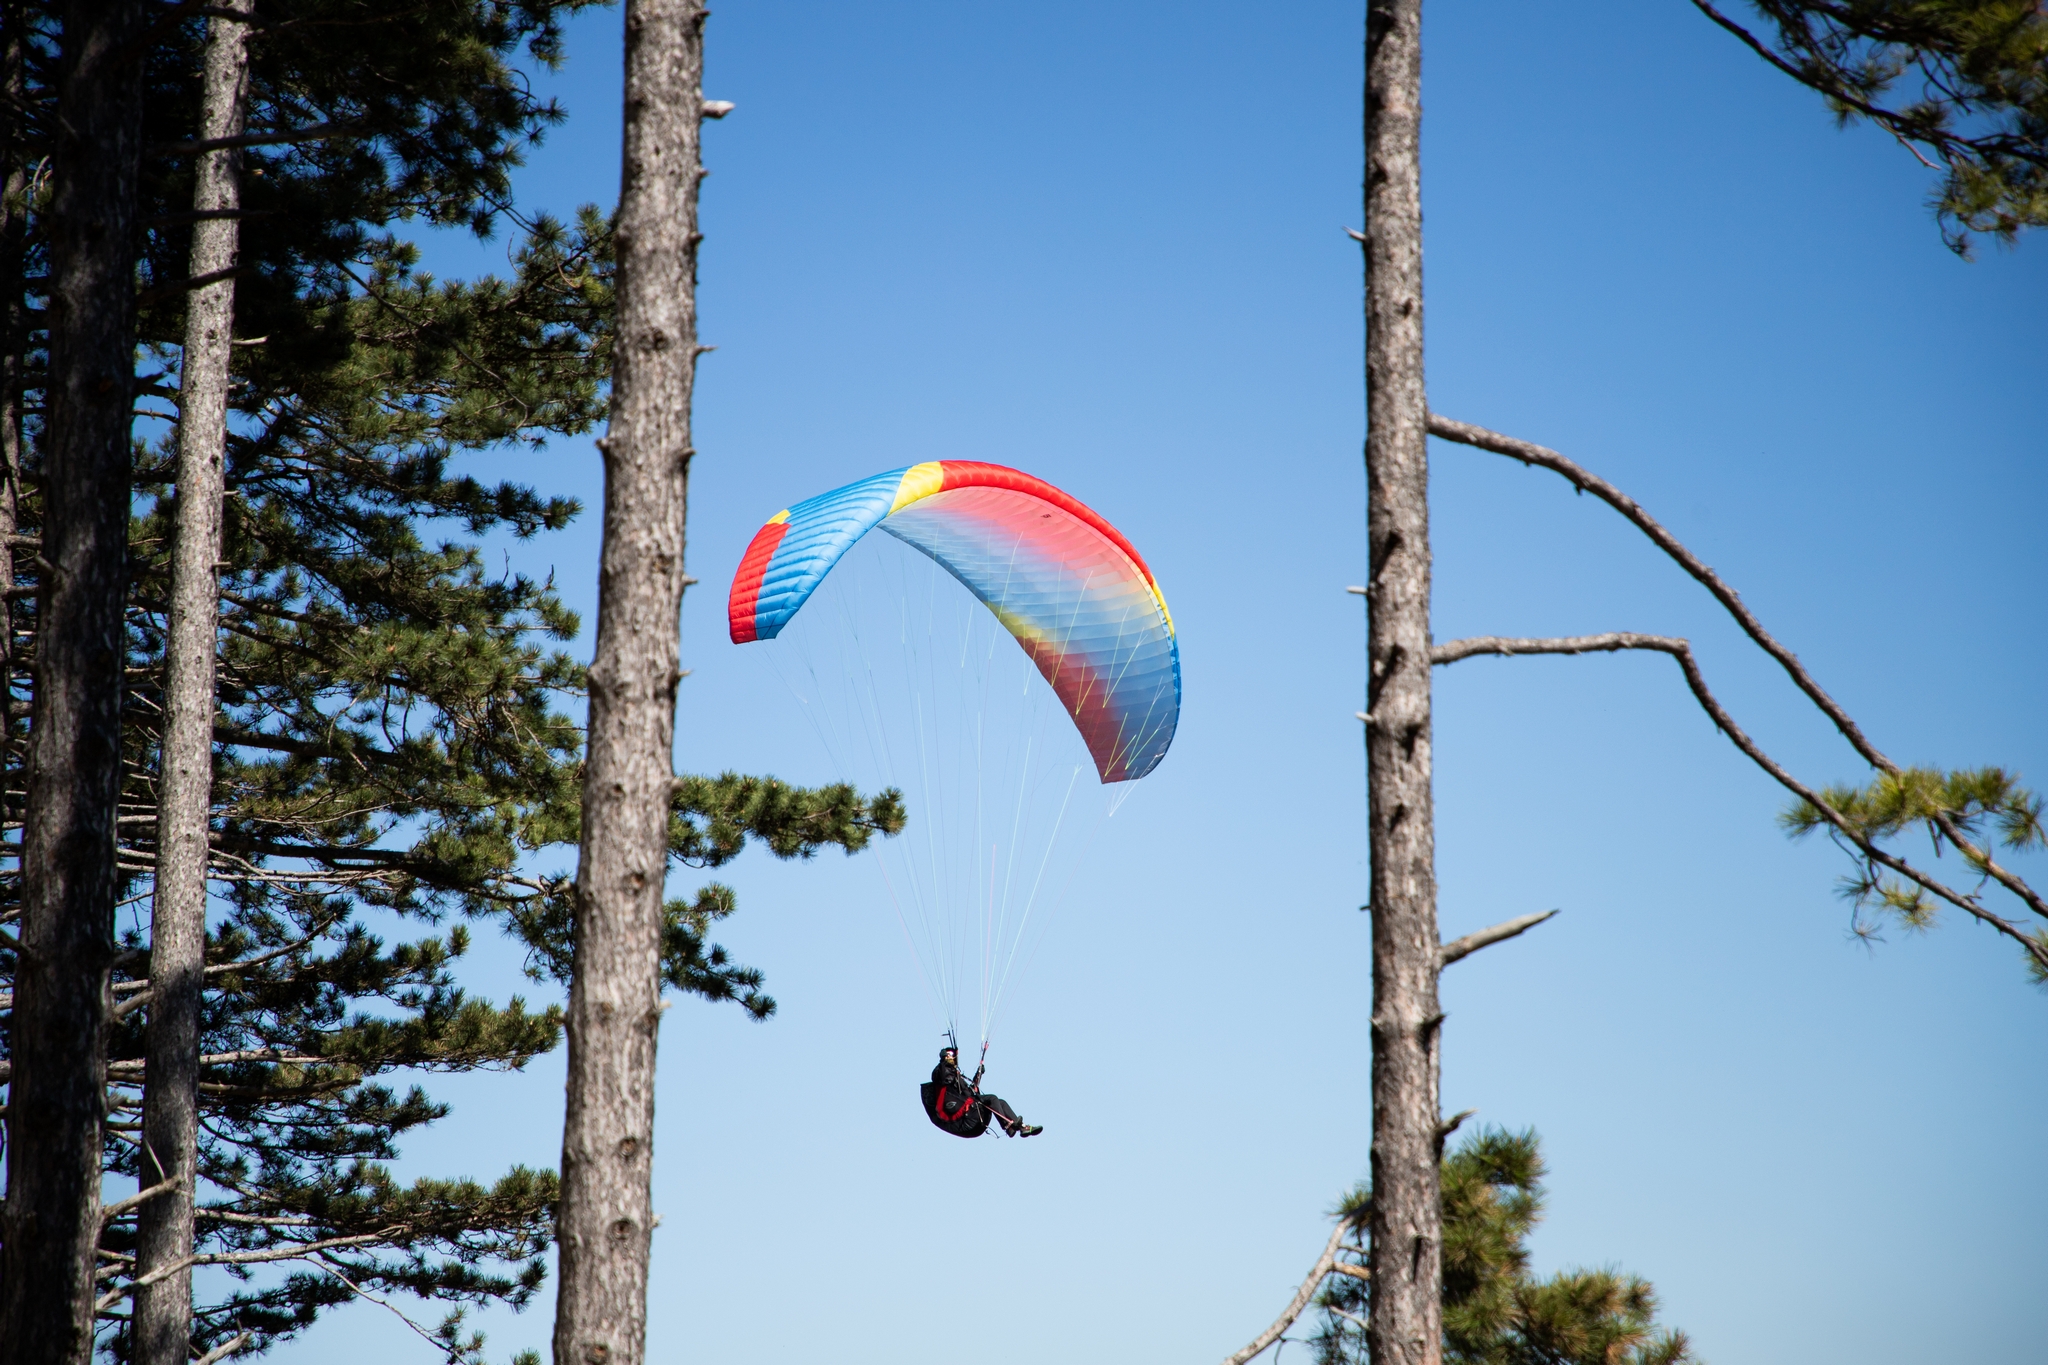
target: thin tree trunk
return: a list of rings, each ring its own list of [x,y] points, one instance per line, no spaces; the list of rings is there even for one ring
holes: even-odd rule
[[[1419,144],[1422,0],[1370,0],[1367,23],[1365,119],[1367,474],[1369,551],[1367,752],[1373,957],[1370,1354],[1376,1365],[1437,1365],[1441,1358],[1441,1227],[1437,1067],[1439,942],[1435,906],[1431,732],[1430,593]]]
[[[597,632],[590,676],[573,974],[568,1015],[568,1077],[559,1216],[559,1289],[553,1344],[556,1365],[642,1365],[645,1349],[656,1043],[661,1007],[658,976],[677,685],[692,387],[697,348],[694,302],[704,8],[700,0],[627,0],[622,185],[617,232],[617,324],[610,427],[603,442],[605,496]]]
[[[0,537],[19,533],[23,353],[26,349],[24,287],[27,199],[25,5],[7,2],[0,10],[0,156],[4,156],[4,174],[0,174]],[[0,773],[12,763],[17,730],[13,709],[16,667],[14,602],[9,594],[16,584],[13,543],[0,543]],[[0,819],[18,819],[7,796],[0,793]]]
[[[190,295],[181,366],[176,524],[172,560],[151,946],[141,1187],[176,1179],[178,1186],[138,1209],[137,1276],[181,1262],[191,1254],[194,1236],[200,1039],[216,667],[226,413],[235,288],[231,270],[238,254],[239,148],[200,153],[195,169],[190,277],[223,277]],[[216,12],[209,22],[199,139],[237,138],[242,132],[246,99],[249,25]],[[136,1292],[131,1335],[135,1365],[186,1365],[191,1353],[192,1273],[188,1266]],[[249,15],[254,0],[221,0],[221,8]]]
[[[142,37],[151,7],[140,0],[72,0],[63,7],[50,238],[48,421],[44,454],[42,579],[22,856],[24,922],[13,1019],[5,1244],[0,1273],[0,1361],[34,1365],[87,1365],[92,1351],[95,1254],[100,1222],[101,1134],[116,894],[115,818],[120,770],[120,706],[133,384],[136,193],[141,141]]]

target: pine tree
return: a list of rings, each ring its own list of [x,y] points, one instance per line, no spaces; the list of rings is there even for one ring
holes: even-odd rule
[[[1544,1168],[1535,1134],[1488,1129],[1471,1136],[1442,1161],[1441,1177],[1444,1237],[1442,1291],[1443,1357],[1451,1365],[1696,1365],[1684,1334],[1656,1329],[1656,1294],[1647,1281],[1609,1269],[1564,1271],[1542,1280],[1530,1274],[1527,1239],[1542,1214]],[[1364,1329],[1372,1282],[1337,1267],[1361,1268],[1367,1252],[1355,1239],[1340,1252],[1315,1302],[1323,1318],[1312,1340],[1319,1365],[1367,1365]],[[1339,1204],[1338,1223],[1356,1239],[1369,1218],[1370,1187],[1362,1184]]]
[[[401,254],[365,275],[373,286],[325,321],[355,341],[324,373],[281,365],[272,348],[255,348],[237,400],[253,423],[232,440],[210,878],[229,908],[208,939],[204,1016],[199,1264],[310,1266],[201,1306],[192,1336],[196,1348],[254,1351],[310,1325],[321,1309],[367,1292],[524,1304],[539,1285],[539,1256],[552,1242],[556,1181],[544,1171],[397,1185],[382,1168],[406,1133],[446,1112],[418,1089],[400,1095],[380,1081],[388,1071],[518,1067],[560,1039],[560,1012],[476,1001],[455,980],[472,920],[498,923],[528,945],[535,975],[564,981],[573,966],[569,880],[525,873],[532,855],[576,840],[578,732],[560,708],[582,690],[583,669],[545,641],[573,636],[578,625],[542,582],[488,577],[475,542],[427,541],[424,526],[451,521],[474,536],[501,527],[537,533],[566,523],[574,504],[448,474],[449,452],[580,428],[597,412],[611,274],[607,223],[591,213],[575,229],[540,223],[512,281],[447,286],[413,275]],[[758,837],[777,856],[806,857],[827,844],[853,849],[903,823],[894,793],[867,800],[841,784],[813,791],[731,774],[678,783],[668,827],[673,860],[716,868]],[[137,520],[127,810],[153,810],[169,501]],[[734,905],[731,889],[715,884],[664,906],[661,977],[671,987],[771,1013],[758,972],[731,962],[708,932]],[[135,1113],[151,961],[138,933],[114,987],[121,1019],[112,1048],[108,1170],[138,1174]],[[132,1252],[134,1207],[121,1209],[104,1237],[103,1319],[118,1330]],[[131,893],[141,895],[155,854],[142,822],[122,844]],[[446,928],[412,942],[386,943],[368,924],[393,914]],[[508,425],[502,401],[509,390],[536,422]]]
[[[211,950],[217,966],[303,946],[220,983],[238,1002],[209,1034],[208,1052],[251,1111],[201,1164],[210,1182],[241,1197],[210,1203],[212,1212],[281,1221],[220,1229],[213,1256],[299,1258],[309,1244],[366,1239],[319,1253],[315,1268],[209,1306],[194,1337],[215,1345],[247,1330],[254,1345],[307,1325],[315,1309],[365,1291],[525,1303],[539,1283],[537,1257],[552,1241],[556,1184],[549,1174],[514,1170],[489,1187],[459,1180],[399,1188],[377,1168],[405,1131],[444,1112],[417,1093],[395,1097],[375,1083],[381,1071],[519,1066],[560,1037],[560,1013],[489,1007],[462,994],[450,970],[466,940],[461,918],[497,920],[529,945],[536,973],[566,981],[573,964],[569,881],[524,873],[530,855],[576,841],[578,734],[556,704],[581,693],[584,670],[536,641],[571,637],[578,625],[541,582],[489,578],[474,545],[425,542],[422,523],[452,520],[474,535],[502,526],[531,535],[566,523],[574,504],[447,474],[447,451],[584,429],[601,408],[612,278],[608,224],[590,212],[573,230],[539,222],[512,281],[443,286],[412,274],[400,252],[365,275],[369,287],[328,322],[357,341],[324,375],[280,367],[269,347],[252,360],[246,415],[269,414],[269,426],[234,442],[216,791],[216,884],[228,883],[236,913]],[[854,850],[903,821],[893,793],[865,801],[843,785],[812,791],[732,776],[681,783],[671,803],[671,857],[714,868],[758,836],[778,856],[805,857],[828,843]],[[670,986],[769,1013],[759,976],[707,941],[709,926],[732,909],[732,892],[715,884],[664,908],[661,974]],[[361,926],[362,910],[459,921],[436,938],[385,948]],[[368,997],[401,1003],[407,1016],[394,1021],[342,1015],[341,1001]],[[137,543],[159,542],[159,527],[141,526]]]
[[[1455,1365],[1698,1365],[1683,1334],[1656,1329],[1654,1291],[1646,1281],[1611,1270],[1574,1270],[1539,1281],[1529,1273],[1528,1236],[1541,1215],[1543,1168],[1534,1132],[1516,1134],[1490,1129],[1473,1135],[1439,1163],[1438,1195],[1444,1238],[1438,1306],[1442,1328],[1432,1354]],[[1372,1254],[1369,1242],[1373,1196],[1369,1181],[1349,1192],[1334,1211],[1335,1225],[1323,1252],[1280,1317],[1223,1365],[1244,1365],[1279,1343],[1303,1340],[1285,1335],[1311,1306],[1322,1314],[1318,1330],[1309,1338],[1321,1365],[1370,1365],[1371,1349]]]
[[[142,128],[191,126],[176,114],[180,48],[189,48],[204,12],[143,14],[144,6],[51,8],[7,5],[9,318],[6,429],[9,532],[20,530],[17,476],[30,475],[42,543],[27,546],[36,564],[56,566],[24,588],[10,572],[10,600],[23,591],[39,595],[40,639],[32,649],[10,629],[5,692],[14,690],[17,656],[32,660],[37,673],[24,841],[21,988],[10,997],[11,1160],[7,1273],[0,1287],[0,1335],[34,1355],[76,1355],[89,1347],[97,1210],[101,1044],[110,1018],[106,984],[118,863],[95,831],[113,836],[120,765],[121,625],[129,477],[127,394],[152,391],[161,375],[132,375],[139,312],[145,337],[152,301],[181,310],[184,292],[210,282],[186,279],[178,225],[191,229],[190,194],[164,196],[164,167],[205,146],[141,147]],[[362,33],[346,48],[335,39],[352,22],[401,20],[422,7],[342,5],[298,16],[298,37],[326,43],[322,74],[361,69]],[[408,165],[430,184],[447,180],[431,171],[466,162],[458,139],[419,142],[417,108],[397,132],[417,145],[363,163]],[[525,102],[517,80],[477,81],[476,63],[411,49],[414,68],[464,67],[461,99],[504,110]],[[67,1147],[89,1161],[90,1189],[77,1200],[62,1193],[51,1153]],[[432,5],[442,25],[480,15],[500,33],[528,27],[527,13]],[[304,103],[288,90],[284,121],[248,139],[258,145],[289,144],[306,132],[290,123]],[[378,147],[384,132],[372,120],[349,125],[358,147]],[[500,137],[466,160],[489,170],[507,159]],[[347,201],[358,218],[403,202],[374,195]],[[90,1100],[67,1104],[38,1077],[78,1085]],[[133,249],[142,228],[146,285],[137,296]],[[22,450],[22,416],[28,415],[32,450]],[[38,299],[46,329],[28,330]],[[87,900],[59,906],[72,889]]]
[[[266,6],[252,44],[251,135],[236,300],[219,608],[222,635],[208,822],[215,919],[205,943],[199,1034],[196,1261],[244,1276],[239,1290],[198,1307],[189,1338],[201,1356],[257,1353],[358,1294],[415,1293],[457,1305],[437,1334],[452,1356],[477,1353],[458,1322],[464,1303],[530,1300],[554,1234],[555,1177],[536,1170],[399,1185],[383,1166],[407,1133],[447,1112],[417,1087],[394,1091],[388,1073],[517,1067],[558,1042],[562,1013],[474,999],[455,974],[473,923],[487,921],[527,944],[534,976],[562,980],[574,965],[570,882],[526,871],[536,854],[577,841],[581,734],[568,715],[586,675],[559,647],[578,627],[545,582],[487,573],[477,539],[498,529],[529,537],[567,524],[574,502],[451,473],[456,455],[584,431],[605,412],[615,273],[612,223],[589,209],[572,225],[519,217],[502,196],[510,146],[553,116],[521,96],[510,52],[550,53],[557,7],[339,5],[308,9],[303,29]],[[122,720],[119,876],[127,904],[149,899],[160,783],[176,461],[166,441],[137,451]],[[728,775],[675,786],[668,832],[675,863],[715,868],[757,837],[777,856],[800,857],[902,828],[899,800]],[[178,162],[144,175],[143,400],[177,416],[185,316],[191,180]],[[153,956],[138,926],[117,945],[102,1160],[105,1173],[142,1179],[141,1103]],[[734,896],[714,883],[660,908],[660,978],[671,987],[771,1013],[759,976],[707,940]],[[444,284],[417,271],[414,249],[379,228],[406,219],[524,226],[511,278]],[[127,1317],[142,1196],[113,1204],[96,1249],[102,1346],[118,1359],[137,1352]],[[195,108],[204,18],[164,31],[147,93],[154,109]],[[278,53],[325,25],[341,47],[391,33],[403,48],[363,101],[336,74],[377,56],[304,46],[292,65]],[[18,527],[41,531],[44,461],[31,392]],[[41,581],[31,545],[10,561],[27,591],[13,641],[34,657]],[[274,140],[334,106],[375,136]],[[13,1017],[8,1026],[0,1083],[21,1059]],[[17,976],[14,935],[0,936],[0,975]],[[26,289],[43,239],[28,215]],[[12,356],[33,384],[36,337]],[[18,813],[19,747],[4,756]],[[21,913],[0,904],[0,934]]]
[[[1446,1245],[1434,1168],[1444,1129],[1439,1106],[1439,972],[1465,954],[1523,932],[1545,916],[1524,917],[1446,945],[1439,942],[1435,908],[1431,669],[1482,655],[1579,654],[1641,648],[1668,653],[1719,730],[1794,797],[1782,820],[1794,835],[1824,829],[1854,861],[1844,887],[1866,932],[1873,912],[1919,927],[1946,903],[2016,943],[2036,980],[2048,982],[2048,899],[1995,857],[1995,845],[2024,850],[2047,842],[2041,801],[2004,771],[1907,770],[1887,756],[1713,571],[1628,495],[1555,451],[1429,411],[1424,376],[1420,145],[1422,0],[1369,0],[1365,44],[1364,196],[1365,336],[1368,581],[1352,590],[1366,597],[1368,645],[1365,728],[1373,928],[1371,1277],[1367,1335],[1375,1362],[1432,1365],[1440,1360],[1440,1261]],[[1715,698],[1684,639],[1626,632],[1554,639],[1486,637],[1437,643],[1430,636],[1429,435],[1551,469],[1614,507],[1714,596],[1874,770],[1867,782],[1820,789],[1797,778],[1758,746]],[[1701,0],[1694,3],[1782,69],[1826,95],[1839,116],[1870,118],[1909,146],[1936,155],[1949,176],[1936,207],[1957,250],[1982,230],[2007,238],[2042,219],[2048,200],[2048,22],[2036,0],[1753,0],[1778,29],[1774,49]],[[1955,886],[1912,861],[1896,838],[1917,829],[1958,852],[1979,886]],[[1882,103],[1911,72],[1924,85],[1919,99]],[[1992,886],[2018,900],[2031,921],[1987,902]]]

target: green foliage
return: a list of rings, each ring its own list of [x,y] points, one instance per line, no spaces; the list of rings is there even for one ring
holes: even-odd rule
[[[1872,840],[1891,836],[1912,825],[1925,823],[1940,837],[1934,822],[1944,817],[1974,838],[1982,838],[1987,824],[1995,827],[1998,841],[2015,850],[2048,846],[2042,826],[2043,801],[2020,786],[2017,776],[1998,768],[1952,770],[1913,768],[1894,774],[1882,774],[1865,787],[1831,786],[1821,792],[1824,802]],[[1782,814],[1781,822],[1795,837],[1830,825],[1823,814],[1812,804],[1801,800]]]
[[[527,222],[510,278],[443,286],[413,271],[413,249],[373,230],[406,218],[484,228],[505,218],[509,168],[559,112],[535,100],[517,58],[553,62],[570,0],[281,0],[263,7],[251,46],[250,133],[316,128],[321,136],[254,147],[246,154],[228,474],[208,986],[203,1011],[198,1254],[241,1282],[200,1306],[193,1337],[201,1353],[250,1333],[239,1354],[259,1354],[358,1293],[394,1289],[460,1303],[530,1300],[552,1236],[553,1175],[517,1169],[495,1180],[395,1181],[386,1167],[406,1133],[447,1113],[410,1079],[424,1073],[519,1067],[560,1041],[561,1011],[475,999],[454,978],[469,935],[461,922],[391,945],[369,927],[374,917],[483,913],[504,903],[504,881],[573,802],[580,735],[564,713],[582,673],[558,648],[577,628],[546,584],[488,574],[475,537],[501,530],[524,536],[566,524],[576,504],[447,473],[454,454],[585,430],[602,417],[610,303],[608,223],[587,211],[574,228]],[[138,443],[120,855],[136,920],[117,968],[105,1164],[110,1175],[135,1175],[150,962],[140,925],[152,864],[167,552],[175,516],[167,426]],[[174,421],[188,269],[192,159],[155,148],[142,173],[138,416]],[[38,530],[47,181],[37,179],[15,207],[26,215],[19,256],[0,253],[25,393],[17,532]],[[195,126],[206,15],[168,10],[139,61],[152,140]],[[21,135],[31,155],[48,141],[55,45],[50,11],[23,6],[27,53]],[[40,566],[33,545],[13,550],[16,580],[32,594],[12,604],[4,689],[9,721],[25,715]],[[11,722],[0,752],[18,830],[22,735]],[[133,1212],[109,1221],[101,1245],[115,1257],[133,1251]],[[104,1353],[125,1357],[123,1302],[102,1313]],[[18,870],[0,867],[0,923],[18,916]],[[436,522],[472,538],[429,539]]]
[[[696,869],[720,867],[739,855],[750,839],[758,839],[775,857],[808,859],[828,844],[852,853],[864,849],[875,834],[895,835],[906,821],[900,793],[893,788],[867,799],[846,783],[807,790],[772,779],[727,773],[714,777],[686,775],[675,782],[669,827],[670,857]],[[724,948],[706,942],[710,926],[730,915],[736,904],[731,888],[713,881],[691,898],[665,902],[662,978],[671,987],[712,1000],[735,1000],[758,1020],[773,1014],[775,1001],[760,991],[761,973],[731,963]],[[565,877],[550,879],[510,913],[515,931],[529,949],[528,975],[567,981],[573,964],[573,883]],[[577,837],[573,824],[557,833],[566,841]]]
[[[2017,776],[1996,768],[1947,770],[1915,768],[1877,776],[1865,786],[1838,785],[1822,789],[1820,797],[1854,833],[1876,845],[1917,827],[1925,830],[1937,853],[1950,846],[1980,878],[1990,875],[1989,850],[1997,843],[2017,852],[2048,847],[2043,798],[2022,787]],[[1910,930],[1926,930],[1936,921],[1938,905],[1923,887],[1891,873],[1856,847],[1815,804],[1801,799],[1779,814],[1780,825],[1795,838],[1823,829],[1853,858],[1857,869],[1840,881],[1841,892],[1854,908],[1853,928],[1860,936],[1874,937],[1880,921],[1873,915],[1889,917]],[[2028,954],[2027,963],[2037,981],[2048,981],[2042,955]],[[1944,825],[1971,841],[1969,846],[1956,845]],[[2036,938],[2048,949],[2048,932]]]
[[[677,781],[673,802],[670,839],[672,856],[693,867],[718,867],[739,854],[749,836],[759,839],[779,858],[809,858],[828,843],[855,853],[865,848],[874,834],[895,835],[906,822],[900,792],[892,788],[868,800],[843,782],[816,789],[795,788],[772,778],[747,777],[728,772],[714,778],[687,776]]]
[[[519,216],[505,200],[509,168],[560,112],[533,99],[519,60],[552,63],[570,0],[277,0],[252,41],[251,133],[321,126],[323,136],[248,151],[228,451],[203,1060],[198,1254],[234,1281],[199,1304],[193,1339],[202,1353],[250,1333],[237,1355],[259,1355],[360,1294],[408,1293],[454,1306],[433,1335],[452,1361],[482,1362],[482,1336],[463,1329],[465,1307],[532,1300],[552,1241],[556,1178],[545,1170],[401,1183],[388,1170],[407,1134],[448,1114],[418,1083],[424,1074],[516,1069],[560,1043],[561,1010],[476,998],[457,976],[475,923],[499,925],[530,947],[539,976],[569,969],[572,883],[530,869],[568,854],[577,839],[584,668],[562,648],[580,628],[548,582],[490,569],[481,540],[559,530],[580,511],[576,501],[457,470],[456,462],[588,431],[606,415],[614,268],[610,221],[593,207],[568,222]],[[132,922],[116,974],[106,1171],[135,1176],[150,961],[143,925],[150,894],[170,543],[177,515],[170,432],[158,424],[137,445],[120,852]],[[717,868],[756,838],[776,857],[808,857],[829,843],[852,851],[903,826],[901,799],[728,775],[680,784],[672,829],[678,866]],[[191,161],[157,157],[144,172],[138,411],[169,423],[178,412]],[[716,882],[669,904],[663,970],[671,988],[771,1013],[760,972],[733,963],[709,935],[736,903]],[[409,220],[518,229],[505,277],[436,281],[388,225]],[[39,529],[42,190],[31,193],[21,301],[33,307],[17,350],[30,374],[18,532]],[[146,65],[152,129],[192,126],[205,18],[198,10],[160,24]],[[0,681],[11,725],[0,751],[16,831],[38,567],[33,545],[15,549],[14,655]],[[48,115],[50,33],[30,32],[29,136]],[[104,1355],[125,1359],[124,1303],[102,1314]],[[102,1245],[116,1257],[134,1251],[133,1211],[110,1221]],[[18,916],[18,873],[0,863],[0,927]],[[13,978],[12,938],[0,931],[0,978]],[[0,980],[0,1058],[9,996]]]
[[[1750,0],[1774,33],[1769,42],[1741,29],[1704,0],[1694,3],[1794,77],[1823,95],[1839,121],[1871,120],[1945,175],[1933,203],[1951,248],[1966,255],[1971,234],[1987,233],[2009,242],[2022,228],[2048,224],[2048,11],[2035,0]]]
[[[247,129],[258,136],[308,128],[316,136],[265,143],[244,151],[238,323],[241,336],[274,335],[272,323],[292,320],[302,299],[348,293],[348,263],[361,259],[370,234],[400,220],[467,227],[487,237],[510,211],[510,177],[526,150],[565,117],[558,105],[534,97],[532,73],[559,65],[566,19],[599,0],[270,0],[259,13],[250,51]],[[142,335],[175,341],[183,318],[183,290],[150,289],[183,279],[189,258],[192,157],[158,153],[145,160],[143,194],[162,205],[145,245]],[[151,128],[190,129],[198,123],[205,13],[194,6],[184,21],[160,24],[149,66]],[[38,35],[33,71],[46,83],[51,44],[47,32]]]
[[[206,1255],[229,1258],[247,1286],[201,1307],[201,1344],[252,1331],[259,1351],[357,1294],[395,1291],[457,1304],[530,1301],[552,1238],[554,1176],[516,1171],[488,1187],[465,1179],[400,1188],[385,1170],[404,1135],[448,1111],[393,1074],[518,1068],[560,1041],[561,1011],[470,998],[453,976],[475,919],[498,923],[528,945],[538,968],[566,980],[573,944],[573,882],[526,871],[537,855],[567,853],[577,839],[581,733],[565,709],[581,698],[585,670],[559,647],[580,625],[545,582],[488,572],[477,536],[531,536],[568,524],[575,502],[450,471],[457,455],[584,432],[603,416],[612,282],[609,223],[586,209],[572,227],[536,219],[513,257],[513,278],[442,283],[416,273],[403,243],[367,241],[352,295],[308,298],[298,343],[244,348],[229,451],[212,881],[224,907],[208,955],[219,967],[207,1017]],[[842,784],[813,791],[731,774],[679,782],[671,834],[678,865],[719,867],[756,837],[777,857],[808,857],[828,843],[853,851],[904,822],[895,792],[869,800]],[[153,808],[165,553],[175,512],[163,448],[138,485],[155,502],[137,517],[131,803]],[[715,883],[668,905],[663,972],[670,987],[768,1015],[759,971],[735,964],[708,934],[735,907],[731,890]],[[366,924],[395,915],[444,927],[428,938],[387,946]],[[439,1329],[452,1358],[479,1359],[483,1343],[453,1312]],[[138,870],[155,856],[146,821],[127,840]],[[314,1267],[264,1280],[259,1267],[289,1257]],[[109,1168],[132,1175],[136,1154],[117,1137]],[[135,988],[147,978],[146,945],[133,935]],[[140,1057],[140,1028],[128,1029],[115,1056]]]
[[[1541,1215],[1543,1167],[1535,1134],[1487,1129],[1467,1139],[1445,1159],[1442,1167],[1444,1360],[1450,1365],[1697,1365],[1683,1334],[1656,1328],[1654,1294],[1648,1282],[1610,1270],[1573,1270],[1539,1280],[1530,1275],[1527,1239]],[[1363,1326],[1369,1304],[1369,1282],[1337,1274],[1329,1279],[1317,1301],[1325,1319],[1313,1342],[1321,1365],[1366,1365]],[[1341,1202],[1336,1215],[1355,1229],[1362,1228],[1370,1207],[1370,1190],[1360,1185]],[[1346,1264],[1363,1264],[1362,1245],[1346,1247]]]

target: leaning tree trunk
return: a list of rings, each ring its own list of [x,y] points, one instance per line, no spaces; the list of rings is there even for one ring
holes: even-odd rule
[[[190,278],[216,278],[190,295],[181,364],[176,526],[173,544],[161,747],[140,1186],[173,1185],[138,1209],[137,1278],[168,1270],[165,1277],[136,1291],[131,1331],[135,1365],[186,1365],[191,1353],[192,1271],[188,1264],[194,1241],[200,1038],[216,666],[226,413],[238,243],[239,148],[225,147],[200,152],[195,168]],[[248,24],[228,15],[252,13],[254,0],[224,0],[209,22],[199,137],[202,141],[233,139],[242,133],[248,74]]]
[[[140,0],[73,0],[64,6],[52,153],[54,195],[49,213],[49,369],[43,479],[43,560],[22,854],[23,922],[13,1019],[4,1259],[0,1264],[0,1362],[86,1365],[91,1355],[107,1032],[118,876],[115,863],[133,372],[136,187],[141,145],[142,41],[153,7]]]
[[[1435,1365],[1441,1359],[1441,1228],[1437,1068],[1439,943],[1435,907],[1431,744],[1430,597],[1419,155],[1421,0],[1371,0],[1368,11],[1365,108],[1365,202],[1367,441],[1365,450],[1369,535],[1367,760],[1371,875],[1373,1015],[1369,1350],[1375,1365]]]
[[[679,652],[692,385],[697,348],[694,302],[704,8],[700,0],[627,0],[622,186],[617,225],[617,314],[610,426],[604,441],[605,498],[595,653],[590,674],[572,987],[569,1001],[567,1101],[561,1175],[558,1306],[553,1339],[555,1365],[642,1365],[645,1345],[656,1042],[660,1013],[659,964]]]

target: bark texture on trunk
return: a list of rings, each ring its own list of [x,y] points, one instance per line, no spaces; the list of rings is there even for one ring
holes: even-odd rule
[[[677,685],[692,387],[697,350],[694,302],[704,8],[700,0],[627,0],[622,188],[618,220],[617,325],[610,426],[603,443],[605,491],[597,631],[590,677],[573,975],[568,1015],[568,1077],[559,1216],[559,1288],[553,1344],[556,1365],[640,1365],[645,1356],[656,1041],[660,1014],[659,954]]]
[[[183,348],[179,414],[178,501],[172,559],[151,946],[141,1187],[176,1179],[178,1187],[138,1209],[137,1276],[178,1264],[193,1253],[200,1041],[218,615],[226,413],[235,287],[230,271],[238,257],[238,222],[231,216],[206,216],[239,208],[239,149],[224,148],[198,155],[195,171],[190,277],[223,277],[191,294]],[[247,24],[217,11],[209,20],[199,140],[231,139],[242,134],[248,74]],[[185,1365],[191,1356],[192,1273],[189,1266],[137,1291],[131,1333],[136,1365]],[[253,12],[253,0],[221,0],[220,9],[245,15]]]
[[[1370,1353],[1375,1365],[1437,1365],[1441,1358],[1441,1228],[1437,1070],[1439,949],[1433,855],[1430,621],[1431,561],[1428,535],[1427,408],[1424,381],[1420,169],[1421,0],[1369,0],[1366,43],[1365,156],[1366,369],[1368,418],[1366,453],[1369,546],[1367,755],[1373,956]]]
[[[0,7],[0,154],[5,156],[0,181],[0,536],[13,536],[19,529],[25,307],[24,288],[28,161],[23,110],[26,90],[25,6],[9,4]],[[0,768],[11,760],[17,734],[16,718],[7,705],[13,701],[16,666],[13,599],[7,595],[16,585],[13,545],[0,545],[0,756]],[[13,798],[0,793],[0,819],[19,821],[20,810]]]
[[[95,1254],[100,1222],[101,1132],[116,890],[115,835],[133,381],[135,204],[141,137],[141,36],[151,8],[138,0],[74,0],[64,5],[50,213],[49,372],[43,500],[43,568],[22,856],[23,941],[13,1020],[4,1260],[0,1260],[0,1362],[86,1365],[91,1356]]]

